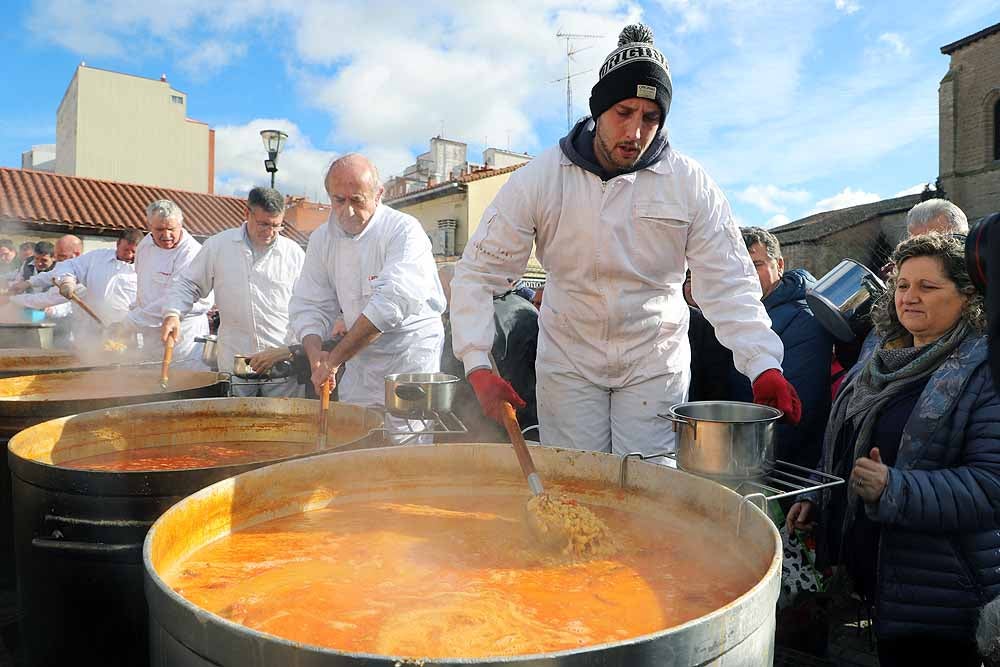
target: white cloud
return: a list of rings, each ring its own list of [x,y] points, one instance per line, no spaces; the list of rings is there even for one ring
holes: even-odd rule
[[[209,40],[193,48],[188,55],[180,59],[179,64],[182,69],[197,80],[204,80],[209,79],[235,60],[242,58],[246,54],[247,48],[246,44],[242,44]]]
[[[816,213],[844,208],[878,201],[882,198],[877,194],[859,190],[855,190],[848,186],[838,193],[830,197],[817,201],[812,210],[805,214],[808,216]]]
[[[861,7],[859,3],[854,0],[835,0],[835,5],[836,9],[848,15],[853,14],[860,10]]]
[[[787,209],[787,204],[805,204],[809,199],[809,192],[802,190],[786,190],[774,185],[759,186],[752,184],[736,195],[738,199],[756,206],[765,213],[784,213]]]
[[[766,229],[775,227],[789,223],[791,221],[789,217],[783,214],[777,214],[766,221],[762,226]]]
[[[216,128],[215,140],[216,178],[216,192],[223,194],[245,195],[255,185],[270,185],[270,176],[265,172],[263,162],[267,155],[259,132],[264,129],[276,128],[285,131],[289,136],[278,158],[278,169],[275,187],[285,194],[304,195],[315,201],[327,201],[323,182],[325,168],[337,153],[317,149],[307,136],[303,135],[296,124],[288,119],[278,118],[274,119],[255,119],[243,125],[229,125]]]
[[[879,42],[889,45],[896,54],[905,56],[910,54],[910,49],[900,34],[892,32],[887,32],[879,36]]]

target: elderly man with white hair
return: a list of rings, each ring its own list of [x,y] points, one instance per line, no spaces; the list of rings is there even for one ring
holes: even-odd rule
[[[340,365],[347,363],[340,390],[340,401],[372,406],[384,405],[384,377],[393,373],[438,372],[444,336],[441,315],[446,306],[429,239],[417,220],[380,202],[384,191],[373,164],[361,155],[351,154],[334,161],[324,181],[331,201],[331,219],[311,234],[301,275],[296,283],[289,307],[290,330],[302,344],[312,370],[312,382],[317,389],[328,378],[333,378]],[[342,311],[347,333],[333,349],[325,353],[320,347]]]
[[[906,219],[908,236],[912,237],[933,232],[945,234],[968,234],[969,227],[966,215],[960,208],[948,200],[935,198],[917,204],[908,211]]]
[[[148,233],[137,246],[135,254],[135,268],[137,279],[137,292],[135,306],[119,326],[123,333],[139,332],[142,336],[143,356],[152,359],[162,358],[164,344],[161,338],[161,327],[171,288],[202,248],[201,244],[183,229],[183,214],[181,208],[172,201],[163,199],[152,202],[146,210]],[[195,303],[182,319],[181,333],[175,345],[173,356],[173,366],[182,368],[205,369],[200,359],[200,347],[193,339],[208,334],[209,328],[206,314],[214,300],[210,294]]]

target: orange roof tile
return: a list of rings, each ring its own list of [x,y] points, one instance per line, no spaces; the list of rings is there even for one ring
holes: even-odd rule
[[[195,237],[204,238],[224,230],[239,226],[246,218],[246,202],[240,198],[89,178],[10,168],[0,168],[0,221],[59,228],[97,233],[133,229],[146,229],[145,209],[150,202],[159,199],[169,199],[180,206],[184,214],[184,225]],[[301,245],[306,243],[308,236],[292,227],[285,227],[282,233]]]

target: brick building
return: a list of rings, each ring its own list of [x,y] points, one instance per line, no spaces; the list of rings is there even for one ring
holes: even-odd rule
[[[940,48],[943,54],[950,56],[950,69],[939,84],[939,161],[940,181],[946,196],[965,211],[971,221],[1000,209],[1000,23]]]

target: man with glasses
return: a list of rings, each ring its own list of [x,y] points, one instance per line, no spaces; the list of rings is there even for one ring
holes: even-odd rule
[[[163,311],[162,341],[180,336],[181,319],[197,301],[214,292],[221,320],[218,335],[218,362],[220,372],[233,372],[234,355],[252,355],[265,349],[285,345],[288,326],[288,308],[293,286],[302,268],[305,253],[295,242],[279,235],[283,225],[285,203],[282,194],[273,188],[257,187],[249,192],[247,221],[239,228],[226,230],[206,240],[200,252],[172,286]],[[238,384],[240,379],[233,378],[232,394],[242,396],[297,396],[301,390],[295,379]]]

